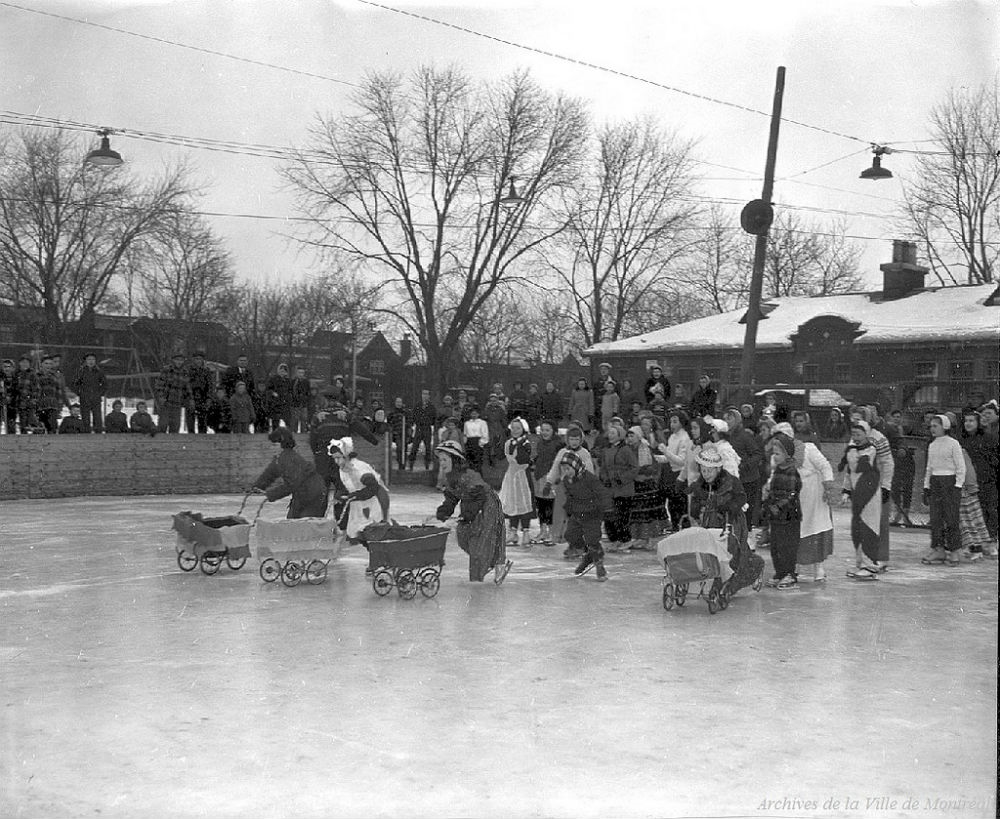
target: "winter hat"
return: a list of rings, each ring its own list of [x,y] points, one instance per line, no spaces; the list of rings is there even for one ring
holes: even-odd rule
[[[951,425],[946,425],[945,428],[947,430],[958,426],[958,419],[956,414],[950,411],[944,413]]]
[[[716,448],[709,446],[705,446],[698,454],[695,459],[698,464],[706,467],[715,468],[723,468],[723,458]]]
[[[794,438],[794,431],[790,423],[786,422],[781,422],[774,425],[773,432],[785,435],[790,438]]]
[[[567,438],[571,437],[582,438],[584,437],[584,430],[578,423],[571,423],[567,429],[566,436]]]
[[[951,429],[952,425],[950,418],[944,414],[939,414],[935,416],[941,423],[944,430],[947,431]]]
[[[633,434],[640,439],[644,439],[644,434],[640,426],[636,425],[628,428],[628,432]]]
[[[291,449],[295,447],[296,443],[294,437],[291,432],[287,427],[281,426],[271,432],[268,436],[269,443],[279,443],[283,449]]]
[[[786,453],[789,457],[793,457],[795,453],[795,442],[793,438],[782,432],[778,432],[771,436],[769,440],[777,443]]]
[[[454,460],[464,462],[466,458],[465,454],[460,445],[454,441],[446,441],[435,447],[435,452],[447,455]]]
[[[353,441],[349,436],[344,438],[331,440],[327,448],[327,452],[331,456],[336,453],[348,456],[354,453],[354,448]]]
[[[722,420],[713,418],[711,419],[706,419],[717,432],[722,433],[729,433],[730,429],[729,424]]]
[[[567,466],[573,470],[573,475],[574,479],[578,478],[585,468],[582,458],[574,452],[565,452],[560,460],[560,467]]]
[[[508,425],[508,429],[513,437],[514,433],[513,424],[516,422],[521,426],[521,436],[525,435],[529,430],[527,422],[519,416],[516,416],[511,419]]]
[[[870,424],[866,421],[861,420],[851,423],[851,429],[860,429],[864,431],[866,435],[870,434],[871,430]],[[943,419],[943,422],[945,429],[949,429],[949,423],[947,419],[942,416],[935,416]]]

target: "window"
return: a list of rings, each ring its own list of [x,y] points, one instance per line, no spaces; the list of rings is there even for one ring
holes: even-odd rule
[[[852,377],[852,365],[848,363],[839,363],[834,365],[834,379],[835,383],[844,384],[851,383]]]
[[[914,395],[913,400],[914,405],[923,406],[929,405],[936,406],[940,404],[940,390],[938,386],[923,386],[918,389]]]
[[[951,381],[961,381],[972,380],[973,376],[973,361],[953,361],[951,364]]]
[[[996,360],[986,360],[984,363],[984,378],[994,384],[998,381],[1000,381],[1000,361]]]
[[[915,380],[936,380],[938,376],[938,368],[936,362],[915,362]]]
[[[728,369],[728,382],[731,384],[738,384],[740,381],[741,372],[741,368],[739,367],[730,366]]]
[[[369,371],[371,375],[385,375],[385,364],[384,360],[378,359],[374,359],[369,362]]]
[[[694,384],[696,380],[695,370],[691,368],[679,368],[677,371],[677,382],[684,384]]]
[[[803,379],[805,383],[814,384],[819,382],[819,366],[816,364],[803,364]]]
[[[954,406],[963,406],[969,402],[969,394],[971,390],[971,385],[963,383],[954,383],[949,385],[948,394],[948,402]]]

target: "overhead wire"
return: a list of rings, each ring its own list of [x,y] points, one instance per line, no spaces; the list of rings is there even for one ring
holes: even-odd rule
[[[359,89],[358,84],[327,75],[290,67],[207,48],[178,42],[173,40],[79,18],[69,16],[0,0],[0,6],[74,23],[146,40],[258,66],[331,82]]]

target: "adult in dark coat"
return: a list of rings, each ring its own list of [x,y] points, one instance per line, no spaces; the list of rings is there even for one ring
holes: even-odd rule
[[[17,420],[21,434],[25,434],[30,430],[34,430],[37,425],[37,418],[36,414],[40,392],[38,376],[31,367],[31,359],[26,355],[22,355],[18,361],[18,368],[14,375],[14,385],[13,394],[17,415]]]
[[[715,409],[718,398],[717,392],[711,385],[711,380],[708,375],[703,374],[699,379],[699,386],[692,395],[690,404],[692,417],[703,417],[707,415],[715,416]]]
[[[540,420],[549,420],[553,422],[556,429],[559,427],[559,423],[564,417],[565,406],[562,394],[557,391],[553,381],[548,381],[545,386],[545,390],[542,394],[540,399],[541,403],[541,416]]]
[[[325,517],[328,503],[327,486],[312,464],[294,452],[295,438],[287,428],[280,428],[270,433],[268,440],[280,446],[280,452],[265,469],[253,484],[253,490],[266,494],[268,501],[273,502],[291,494],[291,498],[286,518],[291,519],[307,517]]]
[[[430,469],[433,461],[434,429],[437,418],[437,410],[431,400],[430,390],[423,389],[421,393],[421,402],[413,411],[412,417],[414,426],[414,432],[408,456],[408,466],[412,470],[414,466],[420,446],[424,445],[424,461],[426,469]]]
[[[207,413],[215,391],[215,377],[211,369],[206,366],[204,353],[199,350],[192,355],[192,363],[188,368],[188,377],[191,396],[191,402],[187,419],[187,432],[192,433],[206,434],[208,430]]]
[[[108,413],[104,420],[104,428],[106,434],[120,434],[129,432],[128,423],[128,419],[123,410],[123,402],[120,400],[114,400],[112,407],[112,411]]]
[[[658,383],[662,386],[662,397],[665,401],[671,397],[671,385],[669,380],[663,374],[662,368],[656,364],[650,368],[650,376],[647,380],[644,389],[644,394],[648,405],[653,399],[653,386]]]
[[[184,354],[176,353],[172,356],[171,364],[162,368],[154,387],[158,417],[158,431],[162,433],[167,432],[175,434],[180,432],[183,409],[191,404],[190,384],[188,378],[188,371],[184,364]]]
[[[87,432],[93,431],[100,434],[103,430],[103,416],[102,399],[106,392],[106,379],[104,373],[97,365],[96,354],[90,353],[85,356],[84,364],[79,369],[73,383],[73,389],[78,395],[83,422]]]
[[[15,366],[12,359],[4,359],[0,367],[0,412],[4,413],[0,420],[6,424],[8,434],[14,434],[15,430],[17,409],[16,405],[15,382]]]
[[[293,383],[289,375],[289,369],[287,364],[282,363],[277,366],[276,372],[268,379],[266,386],[267,416],[270,420],[271,430],[277,429],[282,421],[289,430],[294,431],[293,423],[295,423],[292,412],[292,393]]]
[[[256,384],[253,373],[248,364],[248,357],[245,355],[238,356],[236,364],[227,368],[221,379],[221,385],[225,388],[227,397],[231,397],[235,392],[236,384],[241,381],[246,385],[247,393],[253,397],[256,393]]]
[[[304,367],[298,366],[295,371],[295,377],[292,382],[291,398],[292,414],[295,421],[295,426],[291,427],[293,432],[307,432],[311,414],[310,410],[312,386],[310,380],[306,376],[306,371]]]

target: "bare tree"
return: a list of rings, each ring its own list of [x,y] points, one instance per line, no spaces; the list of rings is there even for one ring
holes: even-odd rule
[[[904,184],[906,218],[922,245],[932,270],[942,284],[992,282],[1000,248],[1000,97],[997,78],[992,82],[975,89],[952,90],[943,102],[932,110],[930,116],[931,135],[936,141],[936,148],[916,156],[912,181]]]
[[[311,242],[364,262],[392,282],[396,302],[390,303],[426,352],[430,383],[443,390],[446,369],[471,321],[501,283],[511,278],[524,254],[559,230],[533,227],[534,217],[556,187],[572,183],[587,130],[587,118],[581,102],[545,92],[524,73],[514,74],[497,85],[480,87],[456,69],[421,68],[408,83],[396,75],[372,74],[355,97],[356,114],[324,119],[314,131],[310,150],[286,170],[304,212],[314,220]],[[514,176],[523,181],[520,202],[508,210],[500,202]]]
[[[65,323],[98,309],[107,297],[129,249],[162,227],[167,218],[183,210],[192,191],[183,167],[167,171],[162,178],[141,184],[124,169],[95,168],[84,164],[85,145],[59,130],[41,134],[26,132],[6,141],[0,167],[0,270],[0,296],[21,304],[42,307],[45,312],[49,339],[61,339]]]
[[[548,266],[573,296],[575,319],[587,345],[619,338],[648,295],[675,276],[678,263],[692,251],[697,235],[691,232],[698,210],[690,196],[693,185],[691,144],[663,131],[649,118],[621,124],[606,125],[599,133],[589,175],[562,198],[568,229],[543,251]]]
[[[707,213],[703,232],[699,241],[691,254],[682,274],[685,297],[701,304],[704,314],[726,312],[747,304],[750,275],[750,256],[754,250],[731,213],[714,204]]]
[[[861,250],[847,241],[842,223],[827,225],[809,222],[792,213],[785,212],[778,215],[769,232],[767,253],[764,272],[764,298],[832,295],[859,290],[863,285],[858,269]],[[752,255],[752,244],[747,242],[748,253]]]
[[[220,239],[216,237],[200,217],[190,213],[178,212],[168,215],[132,258],[131,265],[135,269],[138,282],[135,306],[142,312],[153,317],[197,321],[218,320],[222,312],[222,298],[233,282],[232,262]]]

